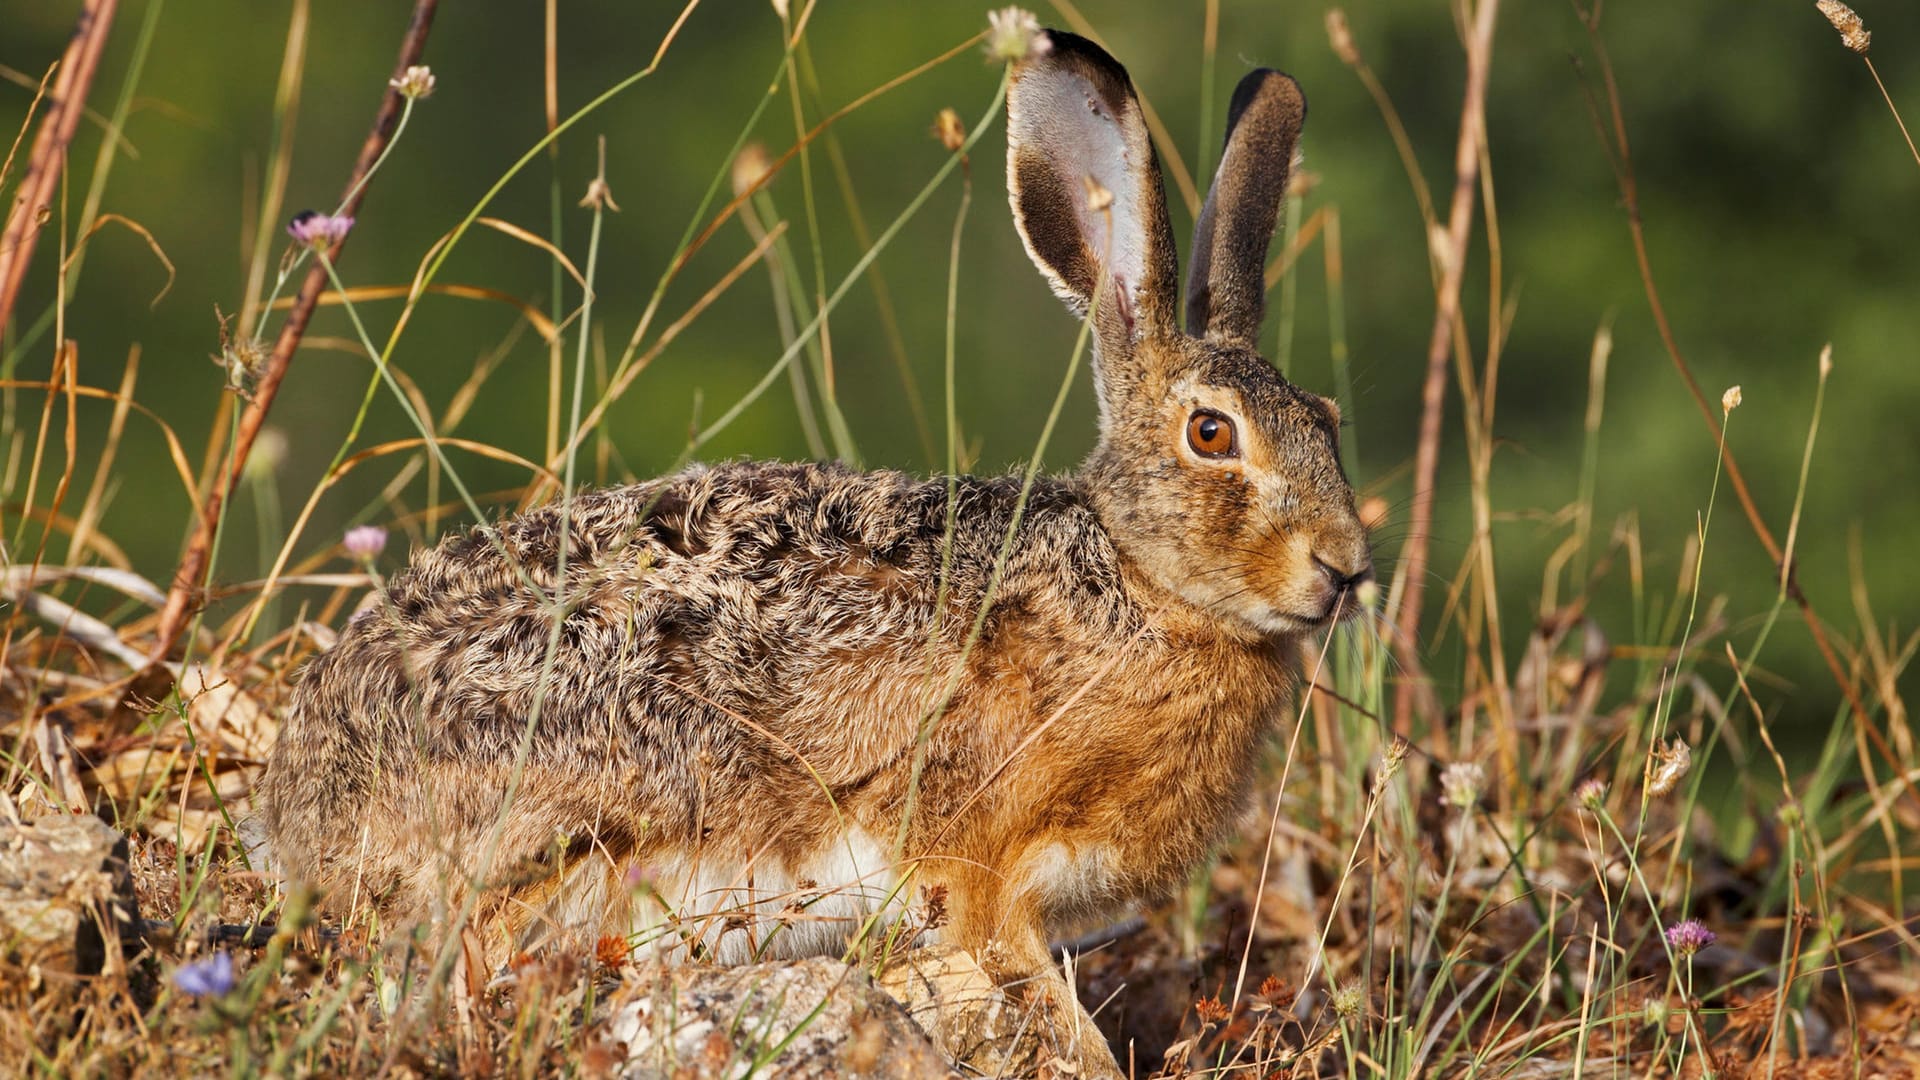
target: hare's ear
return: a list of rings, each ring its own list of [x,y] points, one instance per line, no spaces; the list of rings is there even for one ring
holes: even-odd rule
[[[1210,192],[1197,221],[1187,288],[1187,332],[1197,337],[1255,348],[1265,297],[1264,262],[1287,186],[1290,164],[1306,116],[1306,102],[1294,79],[1282,73],[1263,69],[1247,74],[1236,88],[1230,108],[1225,148]]]
[[[1159,170],[1139,104],[1125,70],[1099,46],[1068,32],[1047,31],[1041,48],[1017,66],[1008,99],[1008,186],[1015,224],[1031,258],[1072,310],[1084,314],[1091,305],[1095,314],[1096,373],[1103,423],[1125,398],[1124,388],[1139,375],[1139,340],[1177,332],[1177,266]]]

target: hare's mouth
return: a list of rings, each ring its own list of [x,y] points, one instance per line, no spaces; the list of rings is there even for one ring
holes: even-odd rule
[[[1377,590],[1370,577],[1358,584],[1342,588],[1330,596],[1322,613],[1317,621],[1317,628],[1323,628],[1360,617],[1364,613],[1372,611],[1377,600]]]

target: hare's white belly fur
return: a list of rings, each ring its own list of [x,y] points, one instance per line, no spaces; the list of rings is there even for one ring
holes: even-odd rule
[[[912,898],[903,886],[890,847],[857,825],[795,866],[769,856],[749,861],[719,853],[675,856],[641,868],[636,886],[643,894],[635,905],[631,941],[663,958],[682,959],[691,956],[724,964],[837,953],[871,920],[875,932],[900,919]],[[592,909],[579,913],[590,920]]]
[[[919,894],[911,881],[905,881],[890,846],[856,825],[796,866],[771,857],[743,860],[718,851],[699,857],[676,855],[634,869],[625,879],[634,892],[628,940],[658,958],[733,964],[841,953],[857,935],[877,936],[902,919]],[[1053,842],[1034,849],[1022,861],[1018,891],[1033,895],[1052,911],[1085,913],[1106,908],[1116,899],[1118,855],[1111,847]],[[610,898],[602,893],[605,874],[582,873],[562,893],[545,926],[594,926],[608,909]],[[915,942],[926,945],[938,939],[938,928],[918,931]]]

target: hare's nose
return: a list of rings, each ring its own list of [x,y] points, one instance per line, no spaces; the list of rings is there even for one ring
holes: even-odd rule
[[[1315,554],[1314,563],[1336,593],[1356,592],[1360,586],[1373,580],[1373,568],[1370,559],[1362,561],[1353,570],[1343,570]]]

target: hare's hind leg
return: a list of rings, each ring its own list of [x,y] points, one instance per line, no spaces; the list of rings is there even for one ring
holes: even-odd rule
[[[955,886],[948,898],[953,919],[950,942],[972,953],[990,977],[1015,1000],[1023,1001],[1033,1021],[1028,1026],[1040,1042],[1036,1065],[1054,1057],[1066,1061],[1079,1077],[1114,1078],[1125,1076],[1104,1036],[1080,1001],[1076,989],[1052,960],[1043,917],[1036,900],[1029,896],[1011,897],[984,871]]]

